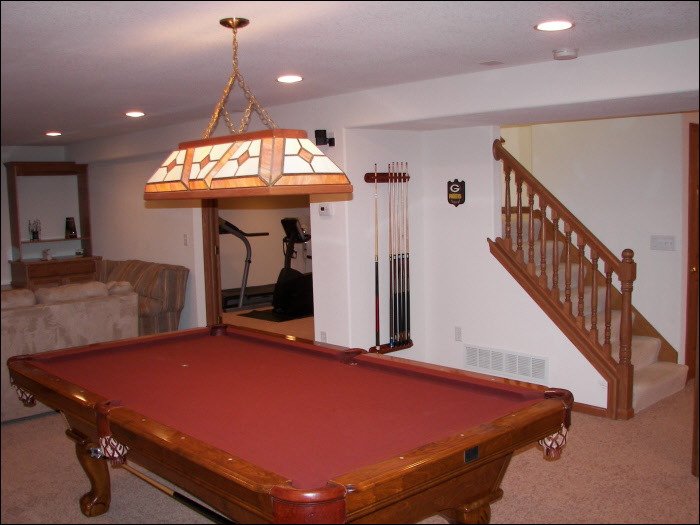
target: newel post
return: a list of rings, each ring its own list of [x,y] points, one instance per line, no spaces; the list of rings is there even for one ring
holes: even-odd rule
[[[631,300],[634,280],[636,279],[636,264],[633,260],[634,252],[630,249],[625,249],[622,253],[622,259],[618,275],[621,285],[622,302],[620,336],[620,349],[618,369],[619,387],[617,414],[617,419],[630,419],[633,415],[632,401],[633,381],[634,373],[631,361],[632,317],[632,304]]]

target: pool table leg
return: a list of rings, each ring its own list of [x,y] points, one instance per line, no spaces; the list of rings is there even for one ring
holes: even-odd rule
[[[447,519],[454,523],[471,524],[485,524],[490,523],[491,515],[490,503],[502,497],[503,492],[500,488],[486,496],[455,509],[446,510],[441,512]]]
[[[88,517],[98,516],[107,512],[111,501],[111,487],[108,463],[98,455],[94,453],[98,447],[85,436],[70,428],[65,434],[76,443],[76,454],[79,462],[90,482],[92,488],[80,498],[80,507],[83,514]]]

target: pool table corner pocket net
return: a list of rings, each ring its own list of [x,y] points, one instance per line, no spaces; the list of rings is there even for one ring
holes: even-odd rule
[[[91,517],[108,511],[111,497],[107,460],[117,467],[128,460],[177,485],[228,518],[242,522],[307,523],[413,523],[438,513],[460,523],[489,522],[491,503],[501,497],[500,483],[514,451],[538,441],[549,459],[558,458],[565,443],[573,400],[570,392],[496,378],[394,357],[219,325],[9,359],[11,380],[25,405],[37,399],[61,412],[92,489],[79,500],[82,513]]]

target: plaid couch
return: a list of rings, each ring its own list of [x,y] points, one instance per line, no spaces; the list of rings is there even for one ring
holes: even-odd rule
[[[138,320],[139,336],[174,331],[178,329],[181,312],[184,306],[189,269],[183,266],[133,260],[118,261],[102,260],[100,264],[100,282],[128,281],[138,295]]]

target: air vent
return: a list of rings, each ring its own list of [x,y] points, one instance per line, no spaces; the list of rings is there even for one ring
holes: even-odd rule
[[[473,346],[465,346],[465,355],[464,366],[467,370],[504,377],[518,379],[536,383],[548,384],[548,358],[518,353]]]

